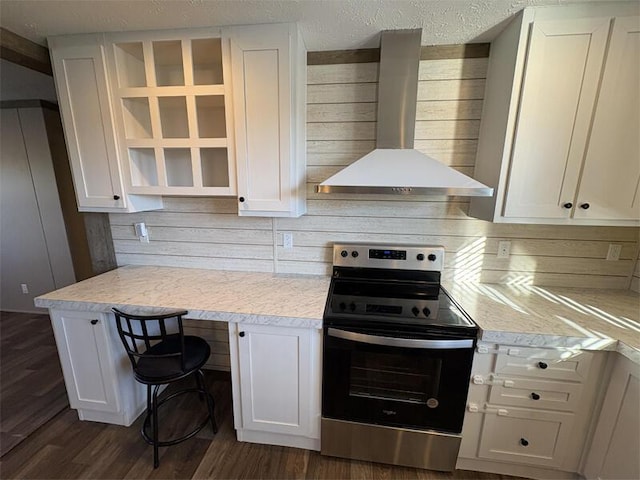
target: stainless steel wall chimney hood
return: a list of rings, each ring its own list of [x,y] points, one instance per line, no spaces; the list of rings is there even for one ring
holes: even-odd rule
[[[411,30],[383,31],[381,35],[381,43],[379,76],[376,149],[318,185],[315,191],[322,193],[401,194],[476,196],[492,196],[493,189],[461,173],[414,149],[414,141],[419,65],[421,42],[421,29]]]

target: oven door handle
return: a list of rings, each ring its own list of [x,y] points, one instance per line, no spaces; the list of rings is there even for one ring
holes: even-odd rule
[[[332,328],[328,328],[327,334],[330,336],[360,343],[397,347],[410,348],[433,349],[460,349],[473,347],[473,339],[443,340],[413,339],[389,337],[372,335],[359,333]]]

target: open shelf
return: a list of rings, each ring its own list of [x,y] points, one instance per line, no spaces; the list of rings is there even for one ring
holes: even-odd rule
[[[201,161],[202,181],[203,187],[229,187],[228,153],[226,148],[202,148],[200,151]]]
[[[192,40],[193,79],[195,85],[220,85],[224,84],[222,61],[221,39],[217,38],[211,39],[196,39]]]
[[[129,154],[131,170],[131,180],[133,186],[158,186],[158,178],[155,154],[153,148],[129,148]]]
[[[165,148],[164,150],[166,177],[167,175],[167,186],[193,186],[193,175],[192,168],[191,153],[189,148]]]
[[[159,97],[158,102],[161,124],[162,138],[189,138],[189,131],[186,98],[181,96],[175,97]]]
[[[127,139],[147,139],[153,137],[152,130],[148,98],[140,97],[122,99],[125,134]]]
[[[220,95],[213,95],[209,96],[199,96],[195,97],[196,105],[198,128],[198,134],[200,138],[226,138],[226,122],[225,115],[224,96]]]
[[[145,67],[143,49],[143,44],[140,42],[132,42],[130,43],[120,43],[115,45],[115,53],[118,82],[120,87],[143,87],[147,86],[145,71]]]
[[[227,120],[230,98],[226,97],[225,79],[224,44],[220,38],[207,38],[208,33],[203,30],[192,34],[179,34],[154,38],[142,33],[118,37],[112,45],[109,61],[115,64],[116,77],[114,81],[117,108],[121,123],[117,131],[123,159],[128,159],[131,185],[136,194],[165,195],[217,195],[232,194],[236,187],[229,182],[234,180],[235,158],[229,158],[233,151],[229,145]]]
[[[160,41],[152,42],[153,48],[156,79],[156,86],[181,86],[185,84],[184,75],[182,53],[182,46],[180,40]]]

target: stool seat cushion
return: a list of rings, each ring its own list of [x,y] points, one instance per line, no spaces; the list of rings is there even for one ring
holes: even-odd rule
[[[204,339],[196,336],[184,336],[185,348],[184,358],[185,370],[182,369],[179,356],[171,357],[155,357],[151,355],[162,355],[172,353],[180,353],[181,348],[179,335],[171,335],[164,340],[152,346],[140,357],[134,372],[136,379],[142,383],[153,384],[168,382],[187,375],[201,368],[206,362],[210,355],[210,346]]]

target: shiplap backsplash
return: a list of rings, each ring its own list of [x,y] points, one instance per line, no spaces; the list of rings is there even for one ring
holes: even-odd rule
[[[446,250],[445,276],[457,280],[560,286],[577,286],[626,289],[640,283],[640,269],[637,265],[639,228],[493,224],[467,217],[468,200],[456,197],[358,196],[315,194],[314,186],[374,148],[378,63],[333,64],[308,66],[307,129],[307,171],[308,215],[294,219],[279,219],[238,217],[236,198],[165,198],[163,211],[128,214],[110,214],[110,220],[118,265],[143,264],[238,270],[310,274],[329,274],[332,243],[349,241],[442,244]],[[488,58],[421,60],[416,129],[416,148],[467,174],[473,173]],[[133,228],[134,222],[146,222],[152,240],[147,244],[137,241]],[[499,240],[511,240],[511,256],[507,259],[496,258]],[[609,243],[622,244],[620,261],[605,261]],[[282,232],[293,233],[293,249],[283,249]]]
[[[630,288],[632,290],[640,293],[640,257],[636,262],[631,281]]]

